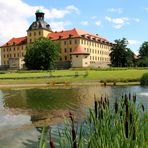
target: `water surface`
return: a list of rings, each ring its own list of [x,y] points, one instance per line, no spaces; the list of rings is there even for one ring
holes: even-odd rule
[[[52,125],[53,128],[59,127],[62,123],[65,114],[71,111],[75,112],[77,116],[81,117],[82,114],[86,111],[88,107],[92,107],[94,102],[94,94],[99,98],[103,95],[108,95],[112,103],[115,98],[119,98],[122,94],[129,93],[137,93],[137,101],[143,103],[147,111],[148,108],[148,87],[134,86],[109,86],[105,87],[95,86],[80,86],[78,87],[70,87],[62,88],[64,87],[54,88],[28,88],[30,89],[22,88],[8,89],[0,90],[0,148],[6,148],[10,147],[15,148],[29,148],[38,147],[38,137],[40,134],[36,127],[43,126],[44,124],[48,125]]]

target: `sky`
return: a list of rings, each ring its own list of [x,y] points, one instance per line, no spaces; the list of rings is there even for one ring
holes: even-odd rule
[[[17,37],[26,36],[26,31],[35,19],[35,11],[40,8],[45,12],[45,21],[49,23],[53,31],[57,31],[70,29],[77,28],[102,36],[112,42],[116,39],[122,39],[123,37],[127,39],[129,43],[128,47],[137,54],[140,46],[144,41],[148,41],[148,0],[0,0],[0,45],[2,45],[6,42],[13,37]]]

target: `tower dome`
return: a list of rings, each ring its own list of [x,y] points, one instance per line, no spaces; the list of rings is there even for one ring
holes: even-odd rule
[[[43,10],[40,9],[36,10],[36,14],[35,12],[36,17],[36,21],[33,22],[29,28],[28,31],[32,30],[43,29],[47,30],[51,32],[52,32],[52,31],[49,24],[44,21],[44,17],[45,13],[44,14]]]
[[[39,9],[37,11],[36,9],[36,14],[39,13],[43,13],[44,14],[43,10]]]

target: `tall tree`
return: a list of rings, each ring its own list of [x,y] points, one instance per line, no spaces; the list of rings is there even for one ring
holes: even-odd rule
[[[146,57],[148,57],[148,42],[144,42],[141,46],[139,52],[139,54],[141,58]]]
[[[140,47],[139,54],[139,58],[137,62],[137,65],[141,67],[148,67],[148,41],[145,41]]]
[[[134,53],[128,48],[127,49],[128,42],[126,38],[122,38],[124,39],[119,39],[115,40],[113,45],[111,49],[110,58],[111,56],[111,62],[112,66],[117,67],[121,67],[132,66],[133,64]]]
[[[58,43],[54,42],[49,39],[45,38],[41,38],[37,40],[33,43],[34,44],[28,46],[24,60],[25,62],[25,64],[28,69],[37,70],[43,70],[52,69],[54,66],[58,58],[59,52],[58,52],[60,48],[59,47]]]

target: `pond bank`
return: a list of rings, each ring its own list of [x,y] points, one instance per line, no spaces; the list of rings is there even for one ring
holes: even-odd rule
[[[14,84],[0,84],[0,88],[2,89],[9,88],[26,87],[58,87],[63,86],[61,87],[66,86],[86,86],[91,85],[106,86],[115,86],[130,85],[140,85],[140,82],[120,82],[112,83],[114,82],[104,83],[100,83],[102,82],[95,80],[97,81],[95,81],[89,80],[91,81],[87,81],[73,82],[59,82],[55,83],[57,82],[45,83],[33,83],[35,84],[31,83],[30,84],[28,83],[25,84],[25,83],[16,84],[18,83]]]

